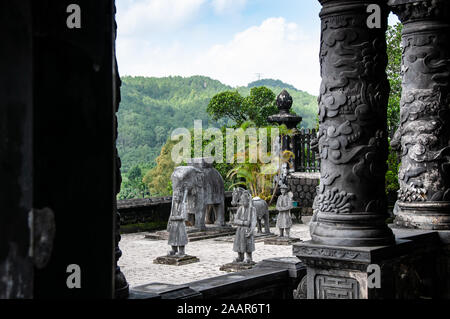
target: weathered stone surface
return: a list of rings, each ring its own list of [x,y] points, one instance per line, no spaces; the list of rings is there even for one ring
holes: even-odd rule
[[[153,262],[153,263],[158,264],[162,264],[178,266],[184,265],[192,263],[199,262],[200,261],[197,257],[188,255],[185,255],[181,257],[177,256],[161,256],[156,258]]]
[[[177,285],[162,283],[152,283],[148,284],[142,285],[132,288],[130,299],[200,299],[202,295],[198,292],[190,288],[186,285]]]
[[[385,33],[387,25],[387,16],[389,12],[385,1],[379,0],[371,2],[380,6],[381,28],[367,28],[367,1],[335,1],[321,0],[322,8],[320,15],[322,26],[320,58],[322,80],[319,99],[319,150],[321,161],[321,184],[313,205],[315,212],[311,224],[311,235],[314,243],[348,246],[373,246],[393,243],[394,237],[384,221],[388,217],[387,210],[385,188],[385,179],[387,152],[387,139],[386,112],[389,90],[389,85],[385,71],[387,63]]]
[[[280,189],[281,191],[281,195],[279,195],[277,200],[276,207],[278,213],[277,217],[276,226],[278,228],[280,236],[284,236],[289,237],[290,231],[292,224],[291,210],[293,209],[293,196],[294,196],[292,192],[287,193],[288,186],[282,185]]]
[[[450,211],[447,207],[450,203],[450,166],[449,162],[450,146],[448,142],[450,135],[450,93],[449,89],[450,55],[450,2],[441,0],[431,1],[397,1],[389,1],[394,12],[404,24],[402,39],[403,52],[402,57],[402,92],[400,116],[400,125],[391,142],[392,147],[401,153],[401,166],[399,170],[399,179],[400,189],[398,193],[398,210],[395,222],[397,226],[408,228],[437,229],[450,229]]]
[[[173,192],[178,193],[183,195],[187,190],[187,220],[191,221],[198,229],[205,230],[205,223],[211,223],[211,219],[215,219],[215,224],[219,226],[225,226],[224,183],[220,174],[211,164],[212,159],[208,158],[194,158],[189,161],[188,166],[177,166],[171,176]],[[214,217],[207,214],[208,213],[215,212]]]
[[[288,270],[286,269],[268,268],[270,267],[259,268],[255,268],[249,270],[245,270],[237,273],[232,273],[212,278],[192,282],[187,284],[192,289],[201,293],[204,299],[263,299],[267,300],[280,299],[292,299],[292,293],[293,289]]]
[[[263,233],[262,226],[264,223],[264,233],[270,234],[270,213],[268,205],[266,201],[257,197],[252,198],[252,206],[256,209],[257,227],[257,233]],[[240,205],[240,200],[242,195],[246,190],[240,187],[238,187],[233,189],[232,196],[231,205]]]
[[[233,263],[228,263],[226,264],[221,266],[220,269],[221,271],[232,272],[240,272],[246,270],[252,269],[256,264],[255,262],[248,263],[242,262],[231,262]]]
[[[293,200],[298,202],[298,207],[301,208],[312,207],[312,199],[317,195],[317,189],[315,185],[319,184],[320,173],[314,173],[297,172],[289,174],[288,179],[289,190],[293,193]],[[309,193],[309,195],[305,194]]]
[[[394,245],[373,247],[353,247],[318,245],[313,242],[304,242],[293,245],[293,253],[307,265],[307,299],[382,299],[391,298],[406,299],[423,297],[430,298],[436,293],[431,286],[437,285],[437,281],[433,274],[436,270],[434,260],[439,249],[439,237],[437,233],[420,231],[413,233],[397,234],[397,240]],[[374,282],[373,278],[374,271],[379,271],[379,285],[371,286]]]
[[[306,266],[296,257],[278,257],[276,258],[264,259],[255,266],[255,269],[262,268],[287,269],[289,273],[292,295],[293,299],[306,299],[307,295],[306,284]]]

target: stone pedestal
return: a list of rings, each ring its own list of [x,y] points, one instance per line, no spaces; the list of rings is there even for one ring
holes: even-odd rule
[[[450,147],[449,143],[450,133],[450,92],[449,88],[450,56],[450,3],[446,0],[390,0],[389,4],[403,24],[402,37],[403,54],[402,59],[402,95],[400,103],[400,120],[399,127],[391,142],[392,147],[401,153],[401,166],[399,170],[399,179],[398,208],[395,223],[399,227],[442,230],[450,229]]]
[[[231,262],[233,263],[229,263],[222,265],[219,269],[219,270],[229,272],[238,272],[251,269],[254,268],[257,263],[255,262],[250,263],[240,262]]]
[[[255,269],[262,268],[284,269],[288,270],[289,275],[292,294],[292,299],[306,299],[307,290],[306,281],[306,268],[304,264],[296,257],[277,257],[275,258],[265,259],[258,263]]]
[[[450,224],[450,202],[405,202],[397,201],[396,217],[394,222],[397,227],[408,228],[413,228],[433,230],[447,230]]]
[[[255,243],[262,242],[269,238],[277,237],[276,236],[276,234],[272,233],[257,233],[255,230],[254,235],[254,239]],[[215,241],[229,242],[232,243],[234,242],[234,236],[226,236],[228,237],[223,237],[215,239]]]
[[[291,245],[294,243],[301,241],[300,238],[288,237],[282,237],[276,236],[276,237],[265,239],[264,242],[265,245]]]
[[[435,232],[411,234],[410,238],[398,238],[394,245],[373,247],[351,247],[320,245],[308,242],[293,245],[294,254],[307,266],[307,299],[406,299],[429,298],[435,297],[432,287],[437,282],[434,277],[436,267],[435,262],[436,255],[439,248],[439,239]]]
[[[162,264],[178,266],[197,262],[201,261],[197,257],[188,255],[185,255],[181,257],[177,256],[165,256],[157,257],[153,262],[153,263],[158,264]]]
[[[273,232],[267,233],[264,232],[260,233],[254,232],[254,237],[256,241],[256,239],[271,238],[276,237],[276,234],[272,233]]]

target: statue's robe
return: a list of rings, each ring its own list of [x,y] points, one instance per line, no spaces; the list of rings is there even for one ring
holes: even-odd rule
[[[276,227],[285,229],[287,228],[291,228],[292,224],[292,220],[290,212],[290,208],[292,207],[291,199],[288,194],[284,195],[280,195],[278,198],[277,202],[276,207],[279,212],[277,218]]]
[[[185,218],[186,218],[182,202],[178,202],[173,204],[171,212],[171,215],[169,219],[167,230],[169,233],[168,245],[172,246],[184,246],[188,243],[188,239],[186,231],[185,222]]]
[[[251,204],[247,209],[243,206],[239,207],[234,219],[234,224],[238,223],[237,225],[235,238],[234,240],[233,251],[240,253],[252,253],[255,249],[255,245],[254,236],[253,232],[256,226],[256,209]],[[240,222],[244,223],[244,225],[239,225]]]

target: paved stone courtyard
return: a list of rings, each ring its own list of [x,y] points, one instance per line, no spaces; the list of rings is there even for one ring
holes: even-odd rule
[[[237,256],[232,250],[233,243],[230,238],[224,237],[196,241],[189,243],[186,247],[186,253],[190,255],[196,255],[200,260],[200,262],[181,266],[175,266],[156,264],[152,263],[154,259],[160,256],[165,255],[170,248],[167,244],[167,241],[156,240],[152,240],[144,238],[145,232],[140,233],[124,234],[120,242],[120,247],[123,253],[121,258],[119,264],[131,287],[148,283],[155,282],[174,284],[183,284],[189,282],[227,274],[219,269],[221,265],[231,262]],[[253,254],[254,261],[258,262],[266,258],[292,256],[292,245],[286,246],[266,245],[262,242],[256,242],[256,250]],[[291,236],[306,240],[310,239],[308,224],[310,217],[302,217],[304,224],[294,224],[291,230]],[[272,232],[278,234],[277,228],[271,228]]]

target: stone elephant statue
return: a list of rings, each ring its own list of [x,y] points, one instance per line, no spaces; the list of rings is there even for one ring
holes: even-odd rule
[[[176,167],[171,177],[172,183],[173,193],[180,192],[182,195],[187,188],[187,205],[188,221],[197,228],[202,230],[206,229],[206,223],[214,223],[219,226],[225,226],[224,205],[225,193],[224,186],[224,182],[219,172],[201,158],[192,160],[187,166],[182,166]]]

